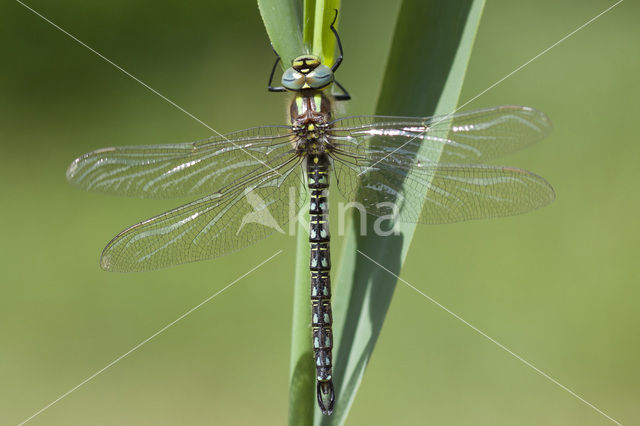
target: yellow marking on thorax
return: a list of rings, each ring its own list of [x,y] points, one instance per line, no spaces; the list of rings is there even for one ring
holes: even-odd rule
[[[305,112],[303,99],[301,96],[297,96],[295,99],[297,108],[298,109],[298,113],[301,114]]]

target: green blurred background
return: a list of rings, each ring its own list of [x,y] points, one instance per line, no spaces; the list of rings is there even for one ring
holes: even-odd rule
[[[65,181],[65,168],[77,155],[104,146],[188,141],[209,136],[209,131],[14,1],[0,5],[0,44],[3,52],[0,87],[0,425],[19,423],[281,248],[285,252],[31,421],[33,425],[196,424],[285,424],[287,409],[294,238],[278,235],[222,259],[141,274],[109,274],[100,270],[97,259],[105,243],[125,226],[175,206],[179,202],[124,199],[81,192]],[[469,105],[467,109],[503,104],[525,104],[544,110],[556,124],[552,136],[538,146],[500,161],[537,172],[553,183],[559,197],[551,207],[520,217],[445,226],[420,226],[401,276],[623,424],[640,424],[640,326],[638,273],[640,152],[638,136],[640,6],[628,0]],[[268,93],[264,87],[274,57],[254,1],[112,1],[104,2],[31,0],[28,4],[222,133],[259,124],[285,123],[287,96]],[[377,347],[347,423],[351,425],[391,424],[502,425],[601,425],[613,423],[400,283]],[[598,0],[517,2],[498,0],[487,3],[460,101],[466,101],[614,3]],[[340,28],[346,55],[339,79],[353,94],[347,113],[371,113],[375,107],[399,1],[344,0]]]

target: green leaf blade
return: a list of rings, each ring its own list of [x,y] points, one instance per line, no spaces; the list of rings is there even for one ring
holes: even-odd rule
[[[376,238],[370,217],[366,224],[368,237],[358,234],[360,218],[354,215],[352,227],[346,238],[342,259],[338,273],[334,274],[334,334],[336,341],[334,353],[334,381],[336,385],[336,407],[333,416],[322,416],[315,402],[315,369],[313,363],[310,330],[309,286],[307,230],[298,224],[296,274],[290,372],[291,376],[289,425],[339,425],[344,424],[383,324],[395,288],[396,278],[358,252],[379,261],[394,274],[399,274],[413,236],[415,225],[400,224],[400,235]],[[402,5],[377,110],[379,114],[423,116],[452,112],[457,102],[484,2],[479,0],[450,3],[433,1],[405,0]],[[335,54],[335,39],[328,27],[340,5],[339,0],[305,0],[302,20],[299,4],[293,0],[259,1],[260,9],[274,47],[281,55],[284,66],[297,56],[309,50],[322,58],[325,64],[332,66]]]
[[[296,0],[258,0],[258,4],[259,10],[272,45],[276,52],[281,56],[283,66],[288,67],[292,60],[303,51],[302,12],[300,9],[300,2]]]
[[[485,0],[450,2],[404,0],[396,26],[396,30],[377,110],[377,114],[415,116],[425,116],[451,113],[457,104],[470,54]],[[415,224],[399,224],[400,235],[379,238],[373,231],[371,216],[367,221],[367,237],[357,232],[360,218],[356,215],[346,241],[337,277],[334,281],[337,285],[334,294],[334,334],[337,338],[334,356],[334,378],[337,388],[336,410],[331,417],[316,417],[314,423],[327,426],[344,424],[383,324],[396,284],[396,278],[363,255],[379,263],[395,275],[399,275],[414,233]]]

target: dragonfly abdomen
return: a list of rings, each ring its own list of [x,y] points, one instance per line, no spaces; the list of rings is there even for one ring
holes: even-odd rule
[[[332,378],[332,324],[330,278],[330,239],[328,215],[329,158],[324,154],[309,156],[307,164],[308,185],[310,192],[310,228],[309,233],[310,253],[311,289],[312,315],[312,333],[314,357],[316,366],[317,392],[318,402],[324,414],[331,414],[335,400]]]

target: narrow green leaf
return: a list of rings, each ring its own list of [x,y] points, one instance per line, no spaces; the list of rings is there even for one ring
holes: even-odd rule
[[[450,2],[435,0],[405,0],[401,8],[377,110],[378,114],[418,116],[449,113],[455,109],[462,86],[471,50],[484,4],[484,0],[473,0]],[[362,252],[395,274],[399,275],[413,236],[415,225],[400,223],[398,236],[377,237],[372,227],[374,218],[367,217],[366,236],[360,235],[360,216],[355,214],[346,241],[337,277],[334,281],[337,285],[334,294],[334,334],[337,346],[334,352],[334,379],[337,394],[336,409],[331,417],[316,416],[314,424],[329,425],[342,425],[345,421],[378,337],[396,285],[396,278],[358,252]]]
[[[311,53],[321,58],[326,66],[332,66],[335,60],[335,37],[329,28],[335,16],[335,11],[340,9],[340,0],[305,0],[304,12],[303,39],[305,45],[311,49]],[[338,27],[339,15],[335,25]]]
[[[311,425],[316,404],[315,395],[315,369],[311,338],[310,320],[311,316],[310,295],[309,251],[308,230],[304,225],[309,223],[308,209],[304,209],[300,214],[296,230],[296,262],[294,286],[292,329],[292,337],[290,357],[289,420],[289,425],[294,426],[300,425],[304,426]],[[307,191],[306,187],[302,190]]]
[[[379,238],[372,235],[372,220],[366,224],[370,237],[361,236],[354,230],[359,228],[359,217],[354,216],[353,225],[347,238],[338,278],[334,301],[336,347],[334,359],[337,400],[335,413],[329,417],[320,415],[315,403],[315,379],[310,332],[308,253],[307,229],[298,224],[297,255],[291,357],[291,381],[289,423],[295,425],[326,424],[343,424],[378,336],[395,287],[395,279],[358,254],[357,249],[379,261],[395,273],[399,273],[413,235],[414,226],[402,225],[400,235],[393,237]],[[402,115],[426,115],[449,112],[455,107],[484,1],[480,0],[443,4],[436,1],[405,0],[401,9],[378,108],[379,113]],[[340,2],[336,0],[304,0],[304,25],[301,31],[299,3],[294,0],[259,0],[260,11],[275,49],[281,54],[285,67],[294,57],[306,51],[302,43],[329,65],[334,61],[335,40],[328,27]]]
[[[292,329],[292,339],[290,355],[289,425],[307,426],[312,424],[315,401],[315,371],[311,344],[310,325],[311,312],[309,298],[309,269],[308,258],[309,254],[308,231],[302,224],[308,223],[308,213],[302,212],[296,228],[297,240]],[[304,26],[302,22],[300,0],[258,0],[258,6],[273,47],[281,57],[283,68],[289,67],[293,59],[306,51],[304,47],[307,43],[307,38],[311,39],[313,32],[313,19],[308,18],[308,10],[315,1],[305,0],[304,7]]]
[[[316,10],[316,0],[305,0],[304,3],[303,31],[303,41],[305,46],[310,46],[313,44],[315,16]]]
[[[332,66],[335,61],[335,37],[333,33],[329,28],[334,19],[336,14],[340,7],[340,0],[317,0],[316,7],[316,12],[314,30],[314,36],[312,46],[312,53],[317,56],[323,59],[323,63],[328,66]],[[338,15],[335,25],[337,29],[340,16]]]
[[[302,18],[300,4],[300,0],[258,0],[258,5],[264,24],[273,47],[282,59],[282,65],[286,67],[290,66],[292,60],[303,52],[302,27]]]

